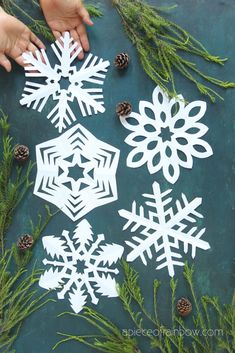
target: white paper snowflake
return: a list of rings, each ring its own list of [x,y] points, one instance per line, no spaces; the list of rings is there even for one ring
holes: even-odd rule
[[[193,168],[193,157],[202,158],[207,158],[213,154],[212,149],[208,143],[201,139],[209,129],[203,124],[198,122],[204,115],[206,111],[206,103],[202,101],[195,101],[186,105],[181,95],[176,99],[169,99],[158,86],[153,93],[153,103],[144,101],[140,101],[139,108],[139,113],[133,113],[128,117],[121,117],[121,122],[125,128],[132,131],[125,140],[127,144],[133,147],[127,158],[127,167],[136,168],[146,164],[150,173],[153,174],[162,169],[165,178],[173,184],[177,181],[180,175],[180,167],[189,168]]]
[[[131,262],[140,257],[145,266],[147,263],[147,258],[152,259],[152,251],[158,254],[156,260],[159,264],[156,269],[159,270],[167,266],[170,277],[173,277],[175,273],[174,266],[184,266],[180,252],[183,248],[184,253],[188,253],[190,247],[191,249],[191,257],[195,257],[197,248],[205,250],[211,248],[208,242],[201,240],[202,235],[205,233],[205,228],[198,230],[198,226],[193,226],[197,218],[204,218],[201,214],[196,211],[202,202],[202,198],[196,198],[189,202],[184,194],[182,194],[182,200],[177,200],[172,206],[172,198],[168,196],[172,190],[161,192],[159,184],[156,181],[153,185],[153,194],[144,194],[143,196],[149,200],[145,202],[148,211],[141,205],[138,209],[135,201],[133,202],[131,212],[124,210],[119,211],[120,216],[126,219],[127,222],[123,229],[125,230],[130,227],[131,232],[136,234],[132,237],[132,241],[125,241],[132,249],[127,257],[127,261]]]
[[[98,234],[94,242],[92,229],[87,220],[83,220],[77,226],[71,240],[68,231],[64,230],[60,237],[50,236],[43,237],[43,245],[47,253],[51,259],[44,259],[43,264],[51,267],[40,277],[39,285],[48,290],[53,289],[57,289],[57,293],[58,299],[64,299],[67,294],[72,308],[77,313],[81,311],[83,307],[87,302],[89,295],[93,304],[97,304],[99,300],[97,294],[109,297],[114,297],[118,296],[116,288],[116,282],[114,278],[119,272],[114,265],[122,256],[124,250],[122,246],[115,244],[104,244],[105,238],[103,234]]]
[[[33,82],[27,81],[20,104],[35,109],[41,112],[51,95],[57,103],[54,108],[47,116],[59,131],[60,133],[73,122],[77,119],[69,104],[76,99],[83,117],[89,115],[100,113],[104,113],[105,110],[103,98],[103,89],[98,87],[103,84],[107,70],[110,64],[109,62],[89,54],[79,70],[73,64],[78,55],[82,49],[70,36],[67,31],[63,36],[51,46],[60,63],[52,67],[46,53],[43,49],[35,53],[35,56],[29,52],[23,54],[24,61],[27,66],[25,67],[26,77],[37,78],[43,78],[43,82]]]
[[[76,221],[95,208],[117,200],[116,172],[120,154],[119,150],[110,145],[99,140],[83,127],[79,123],[58,137],[43,143],[36,146],[37,173],[34,191],[34,194],[55,205],[74,221]]]

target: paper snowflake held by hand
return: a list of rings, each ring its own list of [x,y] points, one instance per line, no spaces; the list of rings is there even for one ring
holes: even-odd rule
[[[125,141],[128,145],[132,146],[133,150],[129,154],[127,160],[127,166],[133,168],[139,167],[147,163],[148,170],[152,175],[162,169],[165,178],[173,184],[178,180],[180,173],[180,167],[189,168],[193,168],[193,157],[202,158],[206,158],[212,155],[213,151],[208,143],[200,138],[206,134],[208,129],[205,125],[199,122],[206,112],[206,103],[202,101],[196,101],[186,105],[182,96],[180,96],[176,99],[169,99],[158,86],[153,93],[153,103],[140,101],[139,108],[140,113],[133,113],[128,117],[121,117],[121,122],[125,128],[132,131]]]
[[[85,219],[76,226],[72,240],[65,229],[60,237],[50,236],[43,237],[43,245],[47,253],[51,259],[44,259],[43,264],[51,267],[40,277],[39,286],[48,290],[53,289],[57,289],[58,295],[58,299],[64,299],[67,294],[72,308],[74,312],[79,313],[87,302],[88,296],[89,295],[93,304],[97,304],[99,300],[96,295],[101,294],[102,296],[113,297],[118,296],[116,288],[116,283],[113,277],[119,273],[118,269],[114,265],[122,256],[124,250],[122,246],[115,244],[104,244],[105,236],[102,234],[97,235],[96,240],[93,242],[93,233],[90,225]]]
[[[72,64],[82,49],[70,36],[67,31],[62,38],[51,45],[54,52],[59,61],[59,65],[51,66],[45,50],[37,51],[35,56],[31,53],[24,53],[23,56],[26,67],[26,77],[34,78],[38,77],[44,79],[44,83],[40,83],[27,81],[24,91],[23,97],[20,101],[21,105],[25,105],[41,112],[51,95],[57,103],[54,108],[47,116],[59,131],[60,133],[69,125],[77,119],[69,104],[76,99],[83,117],[89,115],[100,113],[104,113],[103,90],[99,86],[103,84],[107,70],[110,64],[109,62],[89,54],[79,70]]]
[[[99,140],[83,127],[78,124],[61,135],[56,138],[36,146],[37,174],[34,191],[34,194],[54,204],[64,212],[69,217],[74,221],[76,221],[95,208],[117,200],[116,172],[119,159],[119,150],[110,145]]]
[[[156,181],[153,185],[153,194],[144,194],[143,196],[148,199],[145,203],[148,208],[147,213],[142,205],[137,209],[136,202],[133,202],[131,212],[124,210],[119,211],[120,216],[127,220],[124,230],[130,228],[131,232],[135,233],[131,241],[125,241],[133,250],[127,255],[127,261],[131,262],[140,257],[143,263],[147,265],[147,258],[152,259],[152,251],[158,254],[156,260],[159,264],[157,270],[167,267],[170,276],[173,277],[175,273],[174,266],[182,266],[185,264],[181,261],[182,255],[180,254],[181,246],[183,246],[184,253],[187,253],[191,247],[191,254],[193,259],[195,257],[197,248],[205,250],[211,248],[208,242],[201,240],[202,235],[205,233],[205,228],[200,230],[195,226],[193,226],[197,218],[204,218],[201,214],[197,212],[197,208],[202,204],[201,198],[196,198],[189,202],[183,193],[181,201],[177,200],[172,206],[172,198],[168,197],[171,190],[161,192],[159,184]],[[139,235],[136,234],[139,230]]]

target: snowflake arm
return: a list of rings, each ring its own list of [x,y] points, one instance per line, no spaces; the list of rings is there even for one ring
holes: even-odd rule
[[[110,67],[110,62],[106,60],[100,59],[99,60],[97,56],[94,56],[90,53],[86,59],[83,65],[79,71],[72,76],[71,75],[70,82],[73,83],[79,82],[81,83],[85,81],[86,82],[94,83],[96,84],[103,85],[103,81],[105,78],[105,74],[102,74],[107,72],[109,65]]]
[[[79,46],[77,42],[76,43],[72,37],[71,38],[69,32],[65,32],[63,36],[59,37],[61,38],[54,43],[56,44],[52,44],[52,48],[60,63],[61,63],[60,66],[56,65],[57,70],[61,70],[63,78],[64,77],[69,76],[71,69],[71,65],[75,59],[79,54],[82,50],[81,46]]]
[[[53,95],[53,99],[58,101],[58,102],[51,112],[49,113],[47,117],[47,118],[52,121],[50,122],[55,125],[59,132],[60,133],[73,123],[72,122],[76,121],[76,118],[73,112],[68,103],[68,102],[73,100],[72,99],[67,93],[66,90],[60,90],[62,91],[58,94],[54,93]]]

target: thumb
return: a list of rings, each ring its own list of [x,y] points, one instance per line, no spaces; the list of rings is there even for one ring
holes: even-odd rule
[[[79,8],[78,11],[79,16],[81,17],[84,23],[90,26],[94,25],[93,24],[93,23],[88,12],[85,8],[85,6],[84,8],[83,6]]]
[[[5,55],[6,54],[0,53],[0,65],[4,67],[7,72],[10,72],[12,68],[11,64],[9,60]]]

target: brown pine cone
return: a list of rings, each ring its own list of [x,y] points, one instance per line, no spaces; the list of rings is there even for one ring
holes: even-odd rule
[[[191,313],[192,309],[192,305],[190,301],[186,298],[182,297],[182,298],[178,300],[177,304],[177,308],[179,315],[183,316],[183,317],[187,316]]]
[[[27,146],[23,145],[17,145],[14,150],[14,157],[17,161],[22,162],[26,161],[29,157],[29,148]]]
[[[129,55],[126,53],[121,53],[117,55],[114,62],[115,66],[119,69],[124,69],[128,67],[130,60]]]
[[[126,101],[125,101],[121,103],[119,103],[116,107],[116,112],[119,117],[124,116],[122,117],[126,117],[129,116],[132,112],[132,107],[131,103],[130,103]]]
[[[27,234],[23,235],[18,239],[17,245],[20,250],[24,250],[23,251],[28,249],[31,248],[34,242],[34,240],[32,236]]]

